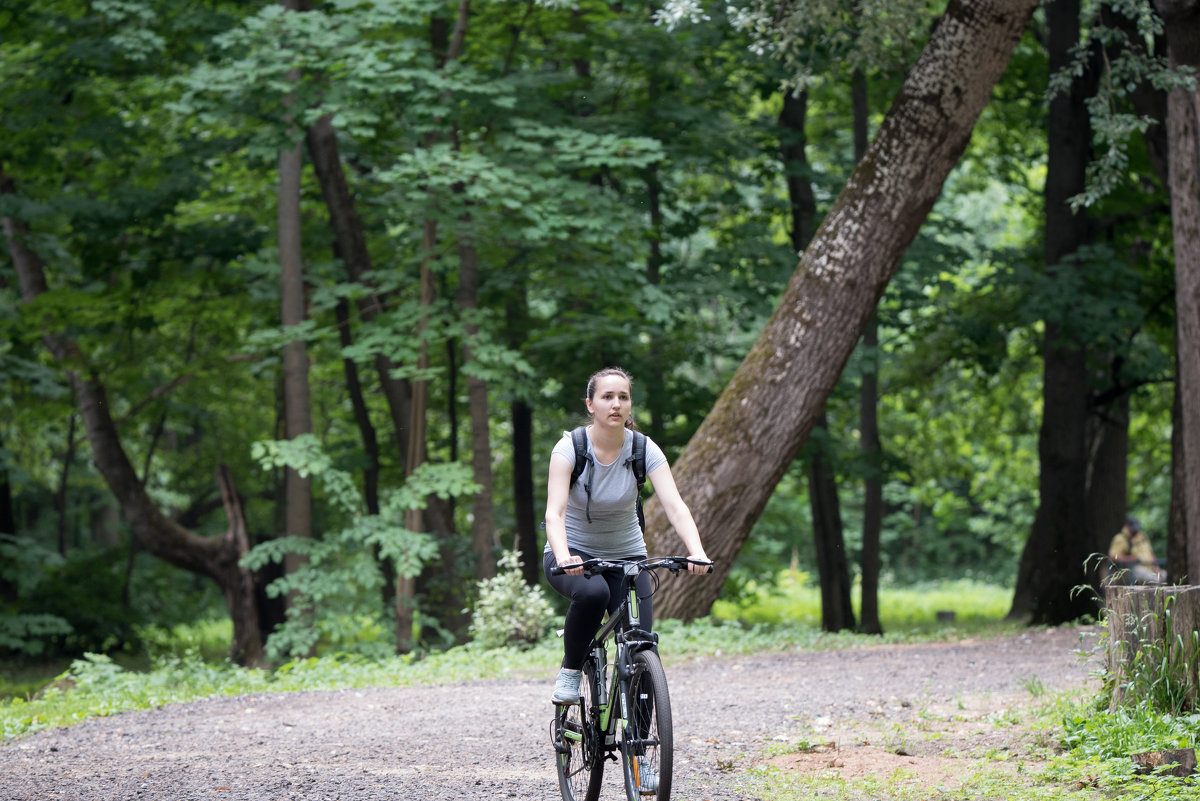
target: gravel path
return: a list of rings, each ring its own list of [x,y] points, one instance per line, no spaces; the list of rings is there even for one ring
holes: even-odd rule
[[[212,699],[88,721],[75,727],[41,732],[0,746],[0,798],[9,801],[200,801],[407,801],[411,799],[559,799],[549,740],[551,670],[545,678],[352,691],[274,694]],[[1025,693],[1037,681],[1047,689],[1094,688],[1093,667],[1076,656],[1082,629],[1062,628],[1004,638],[943,644],[867,647],[828,652],[793,652],[699,659],[668,666],[677,751],[674,799],[685,801],[753,799],[744,771],[772,741],[797,739],[810,730],[813,720],[840,722],[880,718],[903,725],[926,706],[974,695]],[[609,763],[603,799],[623,798],[619,767]]]

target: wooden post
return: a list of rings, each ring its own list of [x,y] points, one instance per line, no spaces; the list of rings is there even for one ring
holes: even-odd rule
[[[1152,677],[1168,679],[1185,687],[1186,707],[1190,710],[1197,709],[1197,689],[1200,685],[1197,669],[1199,653],[1197,634],[1200,630],[1200,586],[1113,586],[1106,587],[1106,598],[1108,634],[1107,663],[1113,684],[1112,709],[1139,699],[1141,684]],[[1138,654],[1153,648],[1153,659],[1143,659],[1140,666],[1136,661]],[[1165,660],[1170,676],[1159,676]]]

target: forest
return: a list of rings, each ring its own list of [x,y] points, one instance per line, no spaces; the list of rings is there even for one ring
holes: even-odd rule
[[[516,550],[526,583],[538,584],[547,459],[563,432],[583,423],[587,377],[611,364],[632,374],[636,423],[666,451],[720,580],[663,586],[662,614],[691,620],[790,564],[820,583],[823,627],[879,632],[878,587],[966,576],[1013,588],[1011,618],[1057,624],[1096,614],[1097,559],[1128,514],[1137,514],[1177,583],[1200,572],[1200,11],[1184,0],[759,0],[611,3],[604,0],[281,0],[37,0],[0,9],[0,219],[0,657],[25,658],[137,649],[144,626],[232,619],[231,659],[250,666],[323,651],[381,654],[445,647],[467,638],[477,589]],[[647,498],[647,538],[654,553],[677,547],[664,512]]]

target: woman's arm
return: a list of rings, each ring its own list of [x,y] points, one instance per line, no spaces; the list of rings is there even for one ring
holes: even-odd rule
[[[687,549],[689,558],[700,561],[710,561],[705,553],[697,527],[688,507],[681,497],[668,464],[664,463],[648,474],[656,495],[664,509],[671,524]],[[696,565],[689,565],[689,572],[702,572],[706,569]]]
[[[545,524],[548,543],[557,561],[558,565],[564,567],[569,564],[577,564],[582,561],[579,557],[571,554],[568,547],[565,526],[565,513],[569,491],[572,466],[566,457],[558,453],[551,453],[547,486],[547,503],[545,515]],[[570,575],[579,575],[583,573],[581,568],[567,570]]]

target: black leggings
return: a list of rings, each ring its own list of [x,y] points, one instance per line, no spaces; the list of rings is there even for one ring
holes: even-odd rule
[[[622,592],[624,577],[621,573],[610,572],[590,577],[567,575],[551,575],[550,568],[558,564],[554,553],[547,551],[544,556],[543,569],[548,581],[554,590],[570,601],[564,624],[564,656],[561,667],[577,670],[581,668],[591,638],[599,629],[606,611],[612,615],[624,599]],[[640,626],[645,631],[652,631],[651,574],[647,571],[640,574],[637,580]],[[571,553],[585,560],[593,557],[576,549],[571,549]]]

